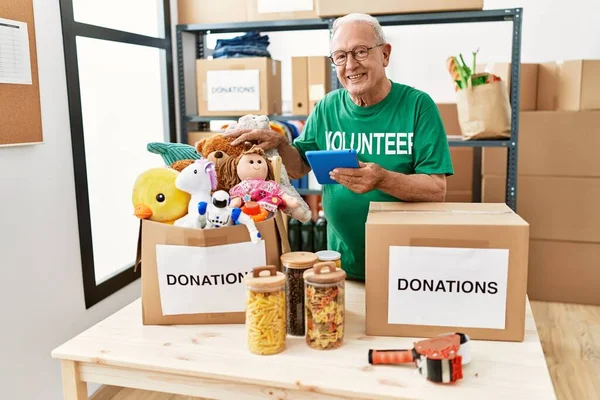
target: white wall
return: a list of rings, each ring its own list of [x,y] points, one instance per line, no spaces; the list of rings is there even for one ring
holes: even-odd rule
[[[0,300],[3,312],[0,328],[0,341],[3,345],[0,367],[0,391],[2,398],[25,400],[52,400],[62,398],[59,362],[49,357],[52,349],[135,299],[139,294],[139,282],[134,283],[89,310],[85,309],[81,274],[67,98],[59,6],[57,1],[35,0],[36,32],[44,133],[44,145],[0,149],[0,267],[3,274],[0,284]],[[443,67],[445,58],[460,51],[467,54],[477,46],[481,47],[481,61],[507,61],[509,56],[509,24],[498,24],[499,28],[491,28],[492,24],[475,25],[385,28],[394,42],[393,62],[389,76],[428,90],[437,101],[454,101],[447,74]],[[486,0],[486,8],[524,6],[523,62],[535,62],[561,58],[600,58],[600,36],[594,21],[600,13],[600,3],[596,0],[548,1],[524,0],[520,1]],[[288,56],[293,55],[327,55],[327,31],[294,33],[268,33],[272,39],[271,52],[284,63],[284,100],[291,99],[291,81]]]
[[[467,63],[471,62],[471,52],[479,48],[478,62],[510,62],[512,24],[508,22],[493,23],[476,23],[385,27],[384,31],[393,47],[391,64],[388,68],[388,76],[394,80],[414,86],[427,92],[438,102],[455,102],[455,96],[450,76],[445,67],[445,61],[448,56],[462,53]],[[504,0],[484,0],[484,9],[495,9],[523,7],[522,62],[538,62],[574,58],[600,58],[600,34],[596,22],[600,13],[600,0],[522,0],[518,1]],[[328,30],[300,32],[267,32],[271,42],[269,49],[273,57],[282,61],[284,111],[291,112],[291,65],[288,57],[298,55],[328,55]],[[229,37],[234,35],[212,35],[209,45],[218,37]]]
[[[62,400],[61,380],[59,362],[50,357],[51,350],[70,338],[137,298],[140,291],[139,281],[130,285],[89,310],[85,309],[80,258],[71,148],[67,93],[60,14],[59,1],[35,0],[34,4],[44,140],[42,145],[22,147],[0,148],[0,253],[0,301],[2,312],[0,319],[0,341],[2,348],[0,359],[0,398],[26,400]]]

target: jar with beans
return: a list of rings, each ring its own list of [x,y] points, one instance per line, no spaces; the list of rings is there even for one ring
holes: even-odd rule
[[[281,262],[283,267],[283,271],[286,277],[287,333],[293,336],[305,336],[305,331],[304,293],[304,286],[303,273],[307,270],[313,267],[318,260],[317,256],[311,252],[304,252],[300,251],[286,253],[281,256]]]

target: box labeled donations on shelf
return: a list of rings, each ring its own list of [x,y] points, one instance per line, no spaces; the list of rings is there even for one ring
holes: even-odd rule
[[[483,9],[483,0],[455,0],[451,1],[443,0],[381,0],[375,1],[353,0],[316,0],[316,12],[319,17],[334,17],[356,12],[377,15],[403,13],[411,13],[460,10],[479,10]]]
[[[221,227],[214,229],[204,229],[186,228],[142,219],[138,249],[138,257],[141,261],[142,311],[144,325],[201,324],[243,324],[245,320],[245,290],[244,279],[256,266],[273,265],[280,267],[280,256],[290,250],[281,213],[277,213],[275,217],[255,224],[263,240],[255,244],[250,239],[248,229],[243,225]]]
[[[428,337],[447,332],[461,331],[476,339],[510,341],[522,341],[524,337],[528,264],[529,224],[504,203],[371,203],[366,226],[366,334],[380,336]]]
[[[234,58],[200,59],[196,60],[198,112],[200,116],[236,116],[248,114],[264,114],[268,115],[281,114],[282,107],[281,86],[281,62],[267,57],[249,57],[247,58]]]

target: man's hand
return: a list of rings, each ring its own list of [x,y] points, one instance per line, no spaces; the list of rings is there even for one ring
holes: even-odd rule
[[[256,145],[266,151],[280,146],[287,140],[284,136],[277,132],[269,129],[238,129],[227,133],[223,136],[230,138],[236,138],[230,145],[235,146],[248,142],[256,143]]]
[[[360,168],[339,168],[335,169],[330,173],[330,177],[352,191],[361,194],[366,193],[378,187],[383,179],[385,170],[377,164],[359,162]]]

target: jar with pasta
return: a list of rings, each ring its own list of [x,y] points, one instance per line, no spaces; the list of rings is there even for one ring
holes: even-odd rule
[[[323,250],[316,252],[318,259],[318,260],[323,262],[328,261],[334,262],[336,266],[336,268],[342,268],[341,258],[341,254],[339,252],[330,250]]]
[[[304,252],[300,251],[286,253],[281,256],[283,271],[286,276],[286,295],[287,317],[287,333],[293,336],[305,336],[305,331],[304,291],[304,284],[303,273],[308,269],[313,267],[318,260],[317,256],[311,252]]]
[[[346,272],[336,267],[334,262],[327,262],[320,262],[304,273],[305,288],[306,334],[305,339],[307,344],[312,348],[322,350],[339,348],[343,344],[345,324],[345,284]]]
[[[285,275],[277,271],[274,265],[253,268],[252,274],[245,278],[247,289],[246,314],[246,327],[249,352],[260,355],[270,355],[282,352],[286,347],[286,324]]]

